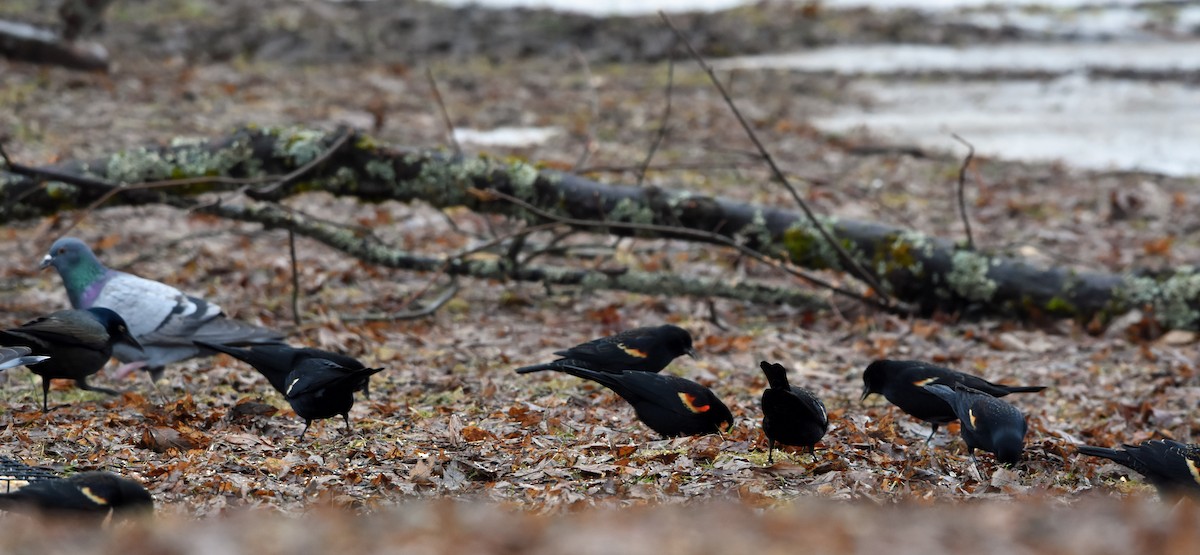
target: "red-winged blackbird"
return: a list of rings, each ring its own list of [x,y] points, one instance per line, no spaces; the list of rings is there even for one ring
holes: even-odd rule
[[[361,362],[351,357],[315,348],[297,348],[284,344],[265,344],[248,346],[244,348],[202,341],[194,341],[198,346],[227,354],[250,365],[266,378],[279,393],[286,394],[288,384],[287,376],[301,361],[312,358],[330,360],[349,373],[366,368]],[[369,398],[368,381],[364,379],[362,392]]]
[[[0,347],[0,371],[17,366],[35,364],[49,358],[45,356],[34,356],[30,355],[32,349],[22,346],[16,347]]]
[[[636,371],[610,372],[598,371],[569,364],[561,364],[559,371],[598,383],[612,390],[632,405],[638,418],[654,431],[666,437],[720,433],[731,428],[734,419],[727,406],[709,389],[695,382],[675,376]]]
[[[1138,445],[1123,445],[1123,449],[1113,449],[1090,446],[1078,446],[1078,452],[1085,455],[1105,458],[1127,467],[1143,475],[1164,495],[1179,494],[1200,495],[1200,445],[1185,444],[1170,440],[1151,440]]]
[[[125,321],[115,312],[106,308],[93,307],[85,310],[62,310],[26,323],[19,327],[0,331],[0,343],[29,347],[35,355],[48,356],[48,359],[29,367],[30,371],[42,377],[43,393],[43,412],[48,411],[48,392],[51,379],[73,379],[80,389],[118,395],[117,391],[88,384],[86,379],[98,372],[111,357],[116,343],[122,343],[140,349],[140,344],[130,333]]]
[[[995,397],[1002,397],[1012,393],[1035,392],[1042,391],[1045,386],[1007,386],[995,384],[978,377],[920,361],[883,360],[873,361],[863,373],[864,388],[861,399],[865,400],[870,394],[881,394],[890,402],[908,414],[932,424],[932,430],[926,441],[930,440],[942,424],[953,422],[957,417],[951,407],[943,400],[923,389],[924,385],[939,384],[952,387],[960,384]]]
[[[623,331],[615,335],[596,339],[553,354],[563,357],[553,362],[519,368],[515,371],[520,374],[548,370],[561,370],[564,365],[571,365],[599,371],[618,373],[625,370],[658,373],[673,360],[684,354],[696,357],[690,332],[673,324],[654,327],[642,327]]]
[[[14,492],[0,494],[0,509],[7,511],[21,511],[66,514],[84,518],[104,519],[109,513],[123,516],[141,512],[152,513],[153,501],[148,491],[138,482],[106,472],[92,471],[78,474],[65,478],[36,481]]]
[[[998,461],[1009,464],[1017,463],[1023,450],[1023,439],[1028,427],[1023,414],[1011,405],[986,393],[958,384],[953,389],[940,383],[923,386],[928,391],[945,401],[952,407],[960,422],[960,432],[973,461],[975,448],[993,453]]]
[[[786,376],[787,370],[780,364],[761,361],[760,367],[766,376],[770,387],[763,392],[761,403],[764,415],[763,422],[763,430],[769,441],[768,465],[773,462],[773,450],[776,442],[788,445],[807,447],[810,453],[814,452],[816,444],[828,430],[828,421],[825,406],[815,394],[806,389],[790,385]]]
[[[348,415],[354,403],[353,393],[362,389],[370,376],[383,370],[383,368],[367,368],[351,371],[333,361],[321,358],[309,358],[300,361],[287,377],[287,387],[284,394],[292,408],[307,423],[299,437],[303,439],[313,420],[329,418],[341,415],[346,423],[346,430],[350,433],[351,427]]]

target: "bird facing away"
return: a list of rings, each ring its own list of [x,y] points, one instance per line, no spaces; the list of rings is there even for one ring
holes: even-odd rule
[[[686,354],[696,359],[690,333],[684,329],[670,324],[654,327],[642,327],[626,330],[614,335],[600,338],[554,353],[562,358],[552,362],[519,368],[515,371],[520,374],[549,370],[561,370],[563,365],[569,365],[607,372],[619,373],[625,370],[658,373],[677,357]]]
[[[1027,424],[1023,414],[1010,404],[986,393],[958,384],[953,388],[940,384],[924,385],[926,390],[946,401],[953,409],[960,422],[960,433],[974,462],[974,449],[980,449],[993,453],[998,461],[1008,464],[1016,464],[1022,455]]]
[[[298,416],[305,420],[306,425],[299,437],[303,439],[313,420],[329,418],[341,415],[345,421],[347,433],[351,431],[349,413],[354,403],[353,392],[363,389],[370,376],[383,370],[383,368],[365,368],[351,371],[333,361],[322,358],[307,358],[299,362],[286,378],[287,386],[284,392],[286,398]]]
[[[24,346],[16,347],[0,347],[0,370],[4,370],[9,368],[13,368],[17,366],[34,364],[50,358],[46,356],[36,356],[30,355],[31,349]]]
[[[665,437],[673,437],[719,433],[732,428],[733,417],[728,407],[709,389],[693,381],[674,376],[640,371],[605,372],[564,363],[559,370],[577,377],[595,382],[612,390],[632,405],[638,418],[651,429]]]
[[[65,237],[54,242],[41,264],[42,268],[53,266],[60,275],[72,306],[76,308],[107,307],[117,312],[129,323],[131,332],[144,346],[141,352],[118,346],[114,355],[129,368],[144,368],[155,382],[160,378],[166,365],[197,356],[209,356],[215,352],[195,346],[193,340],[230,345],[242,345],[280,342],[284,337],[279,332],[226,318],[219,306],[185,294],[169,285],[108,268],[99,261],[89,247],[77,238]]]
[[[1136,445],[1124,444],[1122,449],[1114,449],[1090,446],[1078,446],[1078,452],[1085,455],[1108,459],[1131,469],[1145,476],[1147,480],[1155,486],[1161,495],[1168,496],[1182,494],[1200,497],[1200,445],[1182,443],[1171,440],[1152,440]]]
[[[351,373],[366,368],[363,364],[355,358],[315,348],[297,348],[281,343],[272,344],[252,345],[243,348],[202,341],[195,341],[200,347],[224,353],[250,365],[266,378],[279,393],[285,394],[288,387],[287,377],[301,361],[314,358],[331,361],[347,373]],[[369,397],[368,381],[364,379],[362,391]]]
[[[138,482],[103,471],[89,471],[62,478],[37,481],[13,492],[0,494],[0,510],[67,515],[88,519],[103,520],[110,512],[117,516],[131,516],[137,513],[153,513],[153,500],[149,492]]]
[[[768,379],[769,387],[762,393],[761,404],[764,414],[762,426],[769,443],[768,465],[773,462],[773,450],[776,442],[788,445],[807,447],[810,453],[815,453],[815,444],[824,436],[828,429],[828,418],[824,404],[809,390],[790,385],[786,375],[787,369],[780,364],[761,361],[760,367]]]
[[[883,359],[872,362],[863,373],[864,386],[861,400],[865,400],[871,393],[880,394],[907,414],[932,424],[932,430],[926,441],[930,440],[942,424],[953,422],[958,418],[949,404],[924,389],[926,385],[939,384],[951,387],[960,384],[995,397],[1002,397],[1012,393],[1037,392],[1044,390],[1045,386],[1007,386],[995,384],[979,377],[920,361]]]
[[[123,345],[134,351],[140,348],[139,342],[132,336],[125,321],[115,312],[106,308],[94,307],[86,310],[62,310],[26,323],[16,328],[0,331],[0,343],[28,347],[33,353],[49,358],[29,367],[30,371],[42,377],[43,411],[48,412],[48,394],[51,379],[73,379],[80,389],[118,395],[117,391],[88,384],[87,378],[97,373],[112,356],[115,346]]]

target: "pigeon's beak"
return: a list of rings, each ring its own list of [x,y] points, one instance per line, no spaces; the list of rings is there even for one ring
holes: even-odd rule
[[[694,359],[699,360],[699,356],[697,352],[694,348],[689,347],[685,351],[685,353]]]
[[[39,267],[40,270],[43,270],[48,267],[52,265],[53,259],[48,253],[41,261]]]

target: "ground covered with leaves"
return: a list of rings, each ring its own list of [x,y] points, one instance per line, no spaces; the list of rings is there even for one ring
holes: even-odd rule
[[[93,382],[129,391],[116,399],[56,384],[50,402],[70,405],[42,415],[39,379],[21,368],[0,377],[0,438],[6,454],[66,471],[106,469],[138,478],[151,490],[167,525],[129,529],[104,550],[136,545],[185,552],[184,538],[225,536],[227,542],[262,542],[283,553],[302,531],[332,546],[379,551],[392,544],[439,551],[474,546],[486,551],[613,551],[727,552],[803,541],[819,552],[873,552],[883,534],[898,534],[906,548],[970,546],[976,537],[1009,538],[992,546],[998,552],[1184,552],[1195,539],[1196,509],[1159,504],[1141,478],[1114,464],[1075,456],[1076,443],[1109,445],[1161,437],[1193,441],[1200,393],[1195,334],[1148,329],[1135,313],[1100,331],[1082,323],[973,321],[968,314],[914,320],[881,314],[842,299],[823,312],[695,298],[669,298],[465,279],[457,296],[430,317],[400,320],[385,317],[433,298],[446,279],[372,267],[308,240],[298,239],[301,325],[292,323],[290,261],[285,233],[159,207],[98,209],[69,232],[89,242],[110,266],[162,280],[221,304],[234,317],[286,330],[292,342],[353,354],[369,365],[386,367],[352,411],[353,433],[330,419],[296,440],[303,423],[253,369],[224,356],[170,367],[157,392],[139,375],[118,383],[101,374]],[[243,124],[363,127],[388,143],[436,147],[447,134],[421,64],[282,65],[258,62],[196,62],[168,57],[125,62],[109,76],[0,62],[0,126],[8,155],[28,165],[83,158],[180,137],[220,136]],[[1128,271],[1168,267],[1198,258],[1195,180],[1003,162],[980,153],[967,185],[976,244],[1055,265]],[[458,127],[535,126],[557,130],[543,144],[512,148],[464,144],[466,152],[513,156],[619,183],[634,183],[666,113],[666,64],[583,65],[578,59],[533,58],[501,64],[480,60],[430,61],[447,110]],[[786,73],[728,74],[730,89],[807,200],[822,213],[905,226],[950,238],[963,234],[953,194],[961,153],[915,153],[860,135],[830,137],[805,121],[845,97],[836,78]],[[514,375],[516,366],[549,360],[555,350],[630,327],[666,322],[691,329],[702,358],[679,360],[665,371],[708,384],[732,408],[738,423],[727,435],[663,440],[644,428],[616,395],[563,374]],[[872,359],[927,359],[1005,383],[1048,385],[1046,392],[1009,397],[1031,424],[1023,463],[1009,470],[982,454],[976,474],[954,427],[923,445],[928,428],[876,397],[860,404],[861,371]],[[682,61],[674,70],[669,125],[644,182],[778,205],[790,204],[702,73]],[[471,248],[517,228],[504,219],[395,203],[361,206],[347,200],[309,194],[289,201],[293,207],[372,231],[403,248],[439,255]],[[730,252],[678,242],[626,240],[575,236],[559,261],[614,269],[636,268],[808,287]],[[68,305],[57,276],[35,270],[44,250],[78,215],[65,213],[59,220],[5,222],[0,231],[0,325],[12,326]],[[758,398],[765,385],[758,360],[785,363],[794,383],[816,391],[828,408],[832,427],[813,456],[791,451],[767,467]],[[276,519],[270,513],[323,515],[319,530]],[[254,516],[189,524],[191,519],[241,513],[256,508]],[[8,537],[18,544],[35,541],[31,531],[16,529]],[[942,524],[965,535],[928,532]],[[941,506],[975,500],[966,510]],[[550,520],[535,515],[583,512]]]

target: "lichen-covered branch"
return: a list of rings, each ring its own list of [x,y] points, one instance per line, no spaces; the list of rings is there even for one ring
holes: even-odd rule
[[[381,145],[365,135],[356,135],[314,170],[265,196],[269,201],[307,190],[321,190],[366,201],[420,200],[438,207],[462,206],[542,224],[542,217],[496,195],[478,195],[478,190],[496,190],[563,218],[676,226],[718,234],[764,254],[807,268],[841,270],[835,251],[797,211],[759,206],[682,190],[604,184],[570,174],[542,169],[523,161],[483,157],[457,158],[438,152],[410,150]],[[1135,308],[1143,310],[1165,328],[1200,329],[1200,273],[1188,266],[1167,275],[1148,277],[1059,268],[1042,268],[1014,259],[958,248],[954,243],[910,230],[830,217],[822,220],[851,255],[873,274],[894,299],[917,306],[925,314],[939,311],[1011,317],[1071,317],[1100,327],[1115,316]],[[309,129],[247,129],[219,141],[189,141],[164,147],[129,150],[95,162],[60,164],[53,169],[127,184],[199,176],[254,177],[288,174],[325,152],[338,134]],[[0,174],[0,220],[37,217],[86,205],[107,191],[92,187],[39,182],[36,177]],[[178,196],[229,186],[196,185],[184,190],[135,190],[117,196],[109,202],[131,204],[178,201]],[[683,233],[625,227],[608,228],[611,234],[698,240]]]
[[[578,286],[585,290],[604,289],[656,295],[714,297],[768,304],[787,304],[814,310],[826,307],[824,300],[808,292],[789,288],[776,288],[760,284],[743,283],[737,284],[703,278],[690,278],[668,273],[635,271],[609,272],[571,268],[523,265],[514,269],[506,258],[493,256],[433,257],[414,254],[382,243],[372,237],[359,235],[354,230],[329,224],[293,211],[285,211],[270,203],[251,205],[220,204],[204,206],[198,210],[234,220],[260,223],[265,226],[289,229],[371,264],[406,270],[444,273],[448,275],[492,279],[538,282],[550,285]]]

